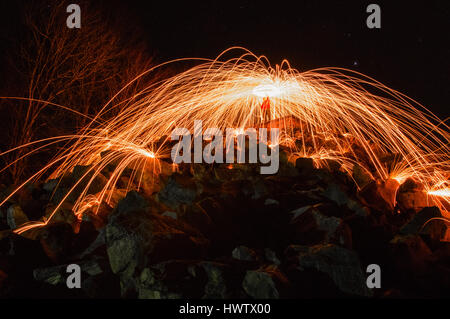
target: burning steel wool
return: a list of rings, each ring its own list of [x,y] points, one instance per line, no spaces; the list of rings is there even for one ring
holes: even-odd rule
[[[421,105],[402,94],[360,73],[340,68],[325,68],[301,72],[291,67],[287,60],[273,67],[263,55],[259,57],[242,48],[230,48],[213,60],[199,59],[181,59],[162,64],[144,73],[148,74],[169,64],[197,61],[198,65],[150,86],[123,101],[116,102],[117,93],[88,124],[75,135],[55,137],[38,141],[3,152],[2,156],[26,146],[35,147],[25,156],[61,142],[68,142],[68,146],[40,170],[28,178],[0,203],[4,204],[22,188],[47,172],[51,172],[50,179],[61,179],[79,165],[89,165],[80,178],[63,197],[46,220],[32,221],[14,230],[19,233],[48,224],[69,196],[77,193],[73,210],[80,219],[85,211],[112,201],[119,179],[125,170],[132,171],[127,189],[144,187],[144,172],[150,171],[155,178],[168,166],[176,170],[176,164],[167,164],[170,157],[171,133],[177,126],[193,131],[194,120],[202,120],[204,128],[217,128],[223,131],[227,128],[236,128],[236,132],[243,132],[248,128],[275,127],[280,129],[279,146],[289,149],[293,157],[313,157],[316,167],[326,167],[329,159],[338,162],[341,170],[350,173],[356,164],[374,180],[387,184],[394,184],[394,191],[405,181],[412,179],[423,186],[423,193],[430,205],[438,206],[444,216],[448,216],[450,189],[449,127]],[[90,189],[94,181],[107,166],[114,168],[100,192],[92,193]],[[103,120],[111,109],[120,109],[117,115],[107,121]],[[383,158],[394,155],[396,159],[387,165]],[[235,58],[225,59],[229,54],[235,54]]]

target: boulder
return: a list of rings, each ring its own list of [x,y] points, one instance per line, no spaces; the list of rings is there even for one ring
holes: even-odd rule
[[[235,259],[243,261],[256,261],[257,259],[257,254],[251,249],[245,246],[237,246],[232,252],[232,257]]]
[[[349,197],[346,191],[339,185],[331,182],[323,192],[323,196],[328,199],[334,202],[338,205],[340,206],[345,205],[349,201]]]
[[[132,191],[119,203],[116,209],[111,215],[105,229],[107,253],[113,273],[124,273],[131,276],[137,266],[144,267],[148,262],[155,263],[174,258],[198,258],[206,253],[209,243],[201,233],[184,223],[171,217],[163,216],[151,211],[146,202],[140,195]]]
[[[354,251],[332,244],[323,244],[309,247],[305,246],[292,245],[287,248],[286,254],[295,267],[300,273],[304,272],[304,276],[299,276],[300,280],[299,285],[303,282],[314,284],[314,280],[310,278],[317,278],[316,284],[320,286],[323,282],[324,276],[330,280],[340,292],[348,295],[357,296],[370,297],[373,293],[366,287],[366,279],[363,273],[359,259],[357,255]],[[322,290],[320,287],[302,287],[302,289],[318,289],[323,291],[319,292],[327,295],[328,286],[324,285]]]
[[[372,176],[358,164],[354,164],[352,172],[352,176],[359,188],[361,189],[363,188],[373,180]]]
[[[73,252],[73,246],[75,239],[75,235],[73,231],[72,226],[66,223],[62,222],[58,222],[49,224],[43,228],[39,235],[39,239],[42,246],[43,250],[52,261],[56,263],[64,262],[70,257]]]
[[[424,208],[429,206],[432,204],[428,197],[423,185],[417,182],[413,178],[408,178],[398,189],[396,198],[399,208],[402,212],[406,212],[410,210],[417,212]]]
[[[268,248],[267,247],[264,251],[265,255],[265,259],[275,265],[278,266],[282,263],[281,262],[278,258],[275,252],[272,250]]]
[[[443,239],[444,239],[448,228],[450,224],[449,222],[444,220],[439,209],[436,207],[426,207],[422,209],[422,210],[415,214],[413,216],[400,230],[400,235],[426,234],[430,236],[430,239],[434,242],[438,242]]]
[[[176,209],[181,204],[192,204],[197,194],[197,188],[194,182],[188,177],[184,175],[178,174],[172,174],[168,179],[168,180],[157,196],[158,200],[169,207]]]
[[[304,158],[300,157],[296,159],[295,166],[300,173],[304,174],[309,173],[313,170],[315,169],[314,164],[314,162],[312,158]]]
[[[364,204],[379,211],[384,211],[393,212],[394,208],[396,204],[396,193],[399,185],[397,181],[392,179],[383,182],[381,181],[371,181],[363,188],[358,192],[358,196]]]
[[[110,271],[106,260],[99,258],[95,258],[93,259],[71,262],[79,266],[80,266],[81,288],[83,295],[79,295],[80,297],[99,298],[115,298],[119,297],[119,291],[116,278],[109,276]],[[43,268],[37,268],[33,270],[33,276],[36,281],[53,286],[59,286],[60,290],[55,290],[55,294],[59,291],[67,294],[65,295],[60,295],[57,297],[72,297],[71,290],[67,288],[66,283],[67,279],[70,274],[66,271],[69,264],[65,264]]]
[[[185,298],[222,299],[230,297],[225,273],[229,271],[227,266],[221,263],[213,262],[198,262],[190,260],[170,260],[143,269],[137,281],[138,298],[143,299],[162,299]]]
[[[12,229],[15,229],[28,222],[29,222],[29,220],[19,205],[11,205],[7,210],[7,222],[8,226]]]
[[[322,205],[318,205],[302,207],[290,212],[292,216],[291,223],[291,229],[292,233],[291,238],[293,243],[302,244],[335,243],[350,248],[352,244],[351,229],[344,223],[342,219],[334,216],[328,216],[324,214],[319,210]]]
[[[282,287],[287,284],[287,279],[285,277],[277,267],[272,266],[270,267],[266,267],[256,270],[251,270],[247,271],[243,281],[242,286],[245,292],[251,297],[257,299],[277,299],[282,297]]]
[[[430,249],[419,235],[413,234],[408,235],[399,235],[394,237],[390,242],[390,253],[393,260],[393,264],[398,272],[399,276],[405,280],[410,276],[416,276],[426,274],[429,270],[429,260],[431,259],[432,253]]]

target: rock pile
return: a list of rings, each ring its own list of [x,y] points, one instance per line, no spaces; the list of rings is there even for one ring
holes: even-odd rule
[[[78,167],[57,186],[54,180],[40,185],[30,185],[2,209],[0,215],[0,297],[14,297],[165,298],[307,298],[352,297],[364,298],[403,297],[435,297],[450,296],[450,243],[442,240],[449,226],[436,207],[427,207],[420,194],[420,186],[410,179],[400,186],[391,181],[382,183],[373,181],[356,166],[352,177],[340,171],[338,163],[330,162],[329,169],[317,169],[310,158],[298,158],[294,163],[280,157],[280,173],[271,176],[261,175],[253,164],[181,164],[178,172],[166,171],[157,181],[156,185],[140,192],[117,190],[117,201],[109,206],[103,203],[97,216],[88,210],[80,222],[71,211],[72,196],[60,208],[54,222],[23,237],[11,232],[21,223],[47,215],[85,168]],[[368,289],[366,267],[371,264],[378,264],[382,270],[381,289]],[[66,285],[68,264],[78,264],[81,269],[81,289],[68,289]],[[92,186],[92,192],[98,191],[108,175],[106,171]]]

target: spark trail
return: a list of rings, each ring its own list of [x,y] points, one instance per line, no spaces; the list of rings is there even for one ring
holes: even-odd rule
[[[259,57],[242,48],[230,48],[213,60],[199,59],[182,59],[169,62],[151,69],[146,74],[169,64],[197,61],[198,65],[146,88],[125,100],[114,103],[116,96],[76,135],[59,137],[33,142],[35,150],[63,141],[72,141],[71,145],[28,179],[0,203],[2,205],[27,183],[35,180],[51,169],[51,178],[60,178],[71,172],[76,165],[90,165],[80,180],[61,201],[47,220],[29,223],[15,231],[19,233],[47,224],[63,203],[83,179],[87,180],[73,207],[73,211],[80,215],[87,209],[102,202],[110,202],[118,180],[126,168],[132,168],[131,180],[139,186],[142,182],[142,172],[149,169],[156,176],[162,171],[161,158],[170,156],[168,144],[172,130],[176,127],[184,127],[192,131],[194,119],[203,121],[203,128],[214,127],[223,131],[231,126],[239,130],[266,125],[265,118],[282,130],[280,145],[287,147],[298,156],[315,158],[317,166],[325,165],[323,159],[333,159],[341,164],[341,169],[349,172],[356,163],[377,180],[395,179],[401,183],[409,176],[423,184],[431,202],[440,207],[445,215],[449,202],[449,127],[424,107],[406,96],[360,73],[340,68],[324,68],[301,72],[291,67],[287,60],[273,67],[263,55]],[[89,194],[88,190],[96,177],[112,162],[115,168],[102,190],[96,194]],[[104,122],[110,109],[121,108],[117,115]],[[382,157],[394,154],[397,159],[388,166]],[[260,107],[266,99],[270,99],[270,108]],[[239,56],[226,59],[228,55],[235,55]]]

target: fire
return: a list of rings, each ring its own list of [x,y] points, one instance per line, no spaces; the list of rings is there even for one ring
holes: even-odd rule
[[[319,159],[331,159],[339,162],[344,170],[349,171],[354,164],[361,166],[376,179],[385,180],[395,177],[399,182],[408,177],[413,177],[439,198],[435,204],[441,206],[449,202],[449,190],[438,186],[448,182],[449,162],[449,127],[421,105],[408,97],[362,74],[339,68],[325,68],[303,72],[293,69],[286,60],[273,68],[264,56],[259,57],[242,48],[232,48],[225,51],[214,60],[209,60],[147,88],[124,101],[115,101],[122,91],[118,92],[88,124],[73,136],[56,137],[30,143],[0,154],[4,155],[24,147],[35,146],[25,156],[62,141],[73,142],[70,146],[29,178],[0,203],[4,204],[22,187],[50,170],[52,178],[58,178],[71,171],[77,165],[91,165],[81,179],[89,179],[88,185],[78,198],[75,207],[84,210],[89,187],[95,177],[110,163],[115,163],[115,168],[103,190],[97,196],[96,202],[109,201],[114,191],[118,180],[126,168],[133,168],[132,181],[141,186],[142,170],[151,170],[155,175],[159,174],[159,161],[170,154],[166,144],[174,127],[182,127],[193,131],[192,120],[202,120],[205,127],[213,127],[223,131],[228,127],[241,128],[236,134],[249,127],[259,127],[270,110],[270,122],[278,121],[281,132],[280,146],[289,147],[293,153],[313,155]],[[392,165],[387,165],[380,159],[380,154],[397,154],[399,159]],[[243,54],[233,59],[222,61],[222,57],[231,50],[243,50]],[[108,110],[120,106],[120,111],[116,116],[105,121]],[[264,97],[270,100],[270,109],[264,110],[260,107]],[[18,232],[47,224],[50,220],[21,228]],[[76,183],[62,202],[80,184]],[[382,92],[385,96],[373,95],[372,91]]]

